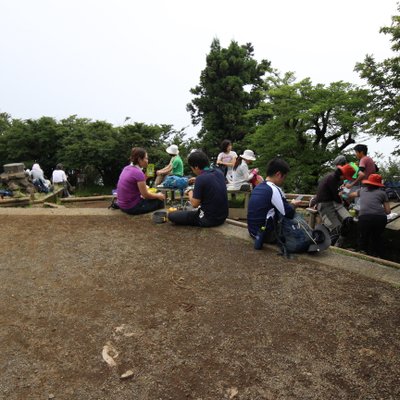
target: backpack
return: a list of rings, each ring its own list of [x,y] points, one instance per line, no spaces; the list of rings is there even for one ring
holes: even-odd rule
[[[312,243],[314,242],[312,238],[313,231],[302,217],[296,213],[293,219],[291,219],[281,215],[276,219],[275,226],[275,231],[278,244],[282,251],[283,255],[289,258],[291,253],[297,253],[306,252]]]
[[[163,187],[166,188],[181,190],[182,193],[187,187],[188,185],[188,178],[174,175],[168,175],[163,182]]]

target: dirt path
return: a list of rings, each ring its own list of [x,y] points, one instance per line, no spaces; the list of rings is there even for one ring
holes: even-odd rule
[[[217,231],[175,227],[168,224],[154,225],[149,216],[131,217],[108,210],[51,210],[33,209],[28,212],[0,211],[0,233],[2,252],[0,263],[0,398],[11,399],[275,399],[395,399],[400,397],[399,361],[400,347],[400,287],[331,266],[332,257],[308,258],[300,257],[293,261],[285,261],[271,250],[255,252],[247,241]],[[115,367],[110,367],[102,358],[103,347],[107,344],[114,347],[118,354]],[[129,370],[134,374],[124,381],[119,376]]]

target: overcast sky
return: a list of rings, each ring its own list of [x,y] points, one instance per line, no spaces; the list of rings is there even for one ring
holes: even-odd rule
[[[7,112],[14,118],[38,118],[44,115],[60,119],[76,113],[80,117],[104,120],[120,126],[128,115],[132,121],[150,124],[170,123],[177,129],[189,126],[187,131],[193,134],[198,129],[191,127],[190,115],[185,108],[192,98],[188,90],[198,84],[213,37],[219,38],[222,46],[227,47],[232,39],[241,44],[252,42],[257,60],[268,59],[273,67],[283,72],[294,71],[299,80],[309,76],[314,83],[329,83],[340,80],[359,84],[363,83],[353,71],[356,62],[362,61],[367,53],[372,54],[379,60],[393,56],[390,47],[389,37],[379,33],[380,27],[390,25],[392,16],[397,14],[396,1],[392,0],[204,0],[198,1],[180,0],[0,0],[0,112]],[[391,147],[389,141],[376,147],[372,140],[369,144],[389,154]]]

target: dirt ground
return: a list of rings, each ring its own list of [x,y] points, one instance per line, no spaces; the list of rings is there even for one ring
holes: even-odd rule
[[[7,399],[252,399],[400,399],[400,287],[331,266],[323,257],[283,259],[269,249],[255,252],[249,242],[222,233],[215,229],[199,229],[153,224],[149,215],[133,217],[114,211],[106,215],[55,212],[46,214],[1,214],[0,234],[2,251],[0,262],[0,399]],[[104,346],[108,346],[116,366],[109,366],[102,357]],[[133,374],[124,380],[119,376],[130,370]]]

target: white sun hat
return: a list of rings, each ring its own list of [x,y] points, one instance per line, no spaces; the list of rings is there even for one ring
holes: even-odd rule
[[[169,146],[166,150],[167,153],[173,155],[178,155],[179,153],[178,146],[174,144],[173,144]]]
[[[240,155],[241,158],[247,160],[252,161],[256,160],[256,158],[253,151],[248,149],[244,151],[243,154]]]

